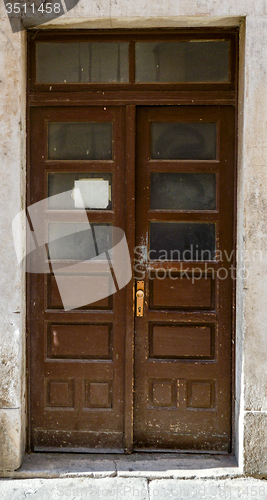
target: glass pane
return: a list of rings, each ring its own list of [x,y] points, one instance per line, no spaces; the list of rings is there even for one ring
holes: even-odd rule
[[[151,123],[151,159],[163,159],[170,160],[174,159],[187,160],[212,160],[216,159],[216,123],[199,123]]]
[[[208,173],[151,173],[150,200],[150,209],[173,210],[215,210],[216,206],[216,174]]]
[[[49,255],[51,260],[57,259],[76,260],[88,260],[101,254],[110,249],[112,245],[112,226],[108,224],[92,224],[89,229],[87,224],[81,223],[50,223],[48,227],[48,241]]]
[[[55,160],[108,160],[112,159],[112,123],[81,123],[62,122],[54,123],[50,122],[48,125],[48,159]]]
[[[95,83],[129,82],[128,43],[106,42],[89,43],[85,42],[79,43],[52,43],[40,42],[36,44],[36,79],[37,83]]]
[[[68,192],[78,187],[80,190],[85,209],[101,209],[112,210],[112,174],[106,173],[54,173],[52,174],[48,174],[48,208],[54,210],[73,210],[80,207],[76,202],[74,192],[71,194]],[[66,193],[65,196],[58,198],[49,198],[61,193]]]
[[[201,261],[214,260],[215,254],[215,224],[211,223],[192,223],[170,222],[150,222],[150,260],[166,260]]]
[[[186,42],[140,42],[136,43],[136,82],[204,82],[229,82],[229,41],[209,41],[193,40]]]

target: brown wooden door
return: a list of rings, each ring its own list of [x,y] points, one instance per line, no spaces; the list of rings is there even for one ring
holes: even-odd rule
[[[72,190],[76,182],[88,179],[103,180],[109,183],[109,200],[103,205],[85,207],[88,219],[103,248],[108,237],[108,230],[112,225],[125,230],[127,221],[131,232],[136,225],[136,242],[129,238],[130,253],[136,257],[134,272],[135,282],[144,280],[145,300],[143,317],[135,317],[135,333],[131,327],[134,300],[128,286],[127,305],[125,288],[118,291],[113,269],[108,277],[110,294],[101,300],[68,311],[64,310],[54,273],[30,274],[28,282],[28,310],[30,341],[30,420],[31,446],[33,450],[130,451],[133,427],[133,449],[144,450],[213,450],[226,452],[230,450],[231,399],[232,280],[229,271],[233,262],[234,178],[234,108],[227,106],[154,106],[136,108],[136,169],[133,160],[135,133],[133,122],[135,106],[88,106],[32,107],[30,114],[31,127],[30,140],[31,145],[28,190],[28,207],[40,200]],[[49,247],[51,262],[59,266],[73,264],[95,257],[94,251],[78,231],[74,240],[65,232],[66,225],[81,225],[84,219],[70,195],[59,202],[51,198],[45,210],[44,227],[48,240],[56,229],[61,241]],[[132,380],[131,351],[133,338],[135,343],[134,376]],[[106,270],[100,263],[96,271],[106,284]],[[78,268],[81,287],[87,270]],[[132,419],[131,406],[131,390],[134,383],[134,410]],[[71,271],[67,268],[62,273],[65,280],[71,279]],[[126,184],[126,163],[129,170]],[[131,127],[125,127],[130,117]],[[132,207],[135,198],[136,213]],[[73,288],[73,298],[78,290]]]
[[[124,451],[124,347],[125,325],[125,288],[93,303],[68,311],[64,311],[54,274],[29,274],[29,306],[28,315],[30,326],[30,397],[31,403],[30,420],[32,449],[36,451],[45,450]],[[28,207],[47,197],[72,190],[77,180],[100,179],[109,183],[109,198],[102,208],[87,207],[88,219],[104,251],[111,225],[125,229],[125,109],[120,107],[84,107],[44,107],[31,109],[31,153],[30,158]],[[50,249],[50,260],[56,262],[59,266],[77,263],[94,257],[95,253],[86,240],[86,232],[76,232],[74,239],[66,234],[65,227],[79,228],[84,220],[72,197],[69,195],[59,201],[51,197],[44,214],[44,230],[48,233],[47,240],[56,232],[59,238]],[[114,286],[113,279],[99,262],[99,274],[104,286]],[[81,287],[86,276],[86,269],[82,272],[73,270],[79,276]],[[67,281],[72,278],[67,267],[64,277]],[[78,290],[74,288],[71,292],[75,301]]]
[[[161,107],[140,107],[137,116],[136,229],[136,280],[144,280],[145,300],[143,317],[136,317],[135,350],[134,444],[134,449],[211,450],[229,452],[231,433],[231,350],[232,328],[232,284],[231,267],[233,263],[234,165],[235,132],[234,119],[234,108],[214,106],[175,106]]]

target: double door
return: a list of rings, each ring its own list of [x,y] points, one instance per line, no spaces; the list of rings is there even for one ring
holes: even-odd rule
[[[32,206],[44,199],[43,225],[49,268],[47,272],[28,274],[28,303],[30,390],[30,437],[32,450],[122,452],[136,450],[189,450],[229,452],[231,444],[232,313],[234,248],[234,161],[235,139],[234,108],[230,106],[131,106],[36,107],[31,110],[30,157],[28,176],[28,213],[30,218]],[[120,272],[110,257],[108,265],[101,256],[112,255],[114,227],[126,232],[125,260],[130,256],[131,269]],[[82,203],[76,194],[79,187]]]

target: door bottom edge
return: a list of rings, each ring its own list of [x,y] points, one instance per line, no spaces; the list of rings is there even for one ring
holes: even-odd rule
[[[124,449],[100,449],[80,447],[74,447],[76,448],[68,447],[63,448],[57,447],[49,447],[35,446],[32,451],[31,453],[61,453],[94,454],[100,454],[98,455],[105,454],[103,455],[110,454],[125,454],[125,453]]]
[[[232,453],[227,451],[211,450],[193,450],[187,449],[189,450],[183,449],[165,449],[157,448],[159,449],[143,448],[137,448],[133,447],[133,453],[159,453],[163,454],[166,453],[171,454],[171,453],[179,455],[180,454],[191,454],[204,455],[202,454],[209,455],[224,455],[228,456]]]

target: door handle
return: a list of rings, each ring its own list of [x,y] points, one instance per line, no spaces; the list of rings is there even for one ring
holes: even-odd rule
[[[143,316],[144,300],[144,281],[137,281],[137,284],[136,289],[137,287],[136,294],[136,315],[137,317],[141,317]]]

